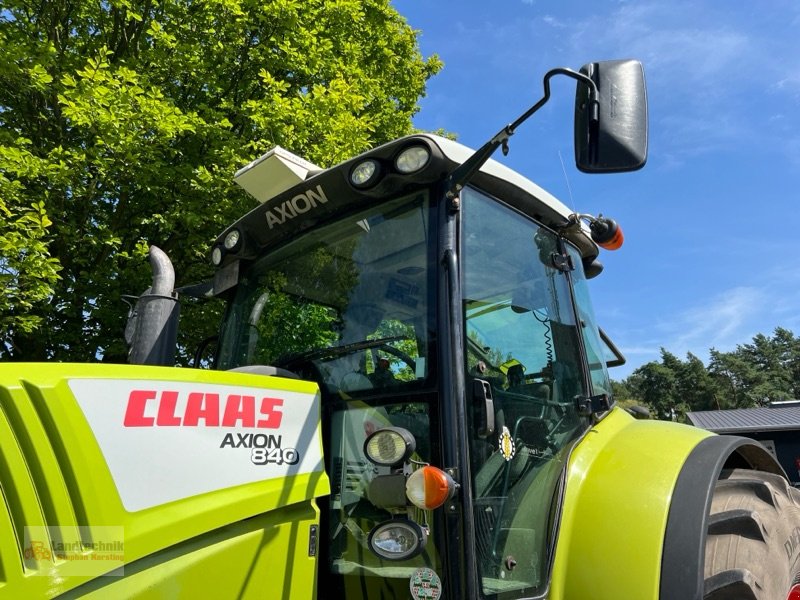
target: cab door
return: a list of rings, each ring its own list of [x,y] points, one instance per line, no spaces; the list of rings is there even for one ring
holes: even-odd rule
[[[462,250],[463,285],[462,291],[467,403],[470,425],[468,433],[470,478],[479,588],[484,597],[530,597],[544,593],[547,584],[562,476],[570,449],[588,427],[589,421],[577,411],[576,397],[585,394],[581,345],[568,268],[553,255],[563,255],[564,242],[552,231],[472,188],[463,193]],[[493,432],[485,426],[494,418]]]

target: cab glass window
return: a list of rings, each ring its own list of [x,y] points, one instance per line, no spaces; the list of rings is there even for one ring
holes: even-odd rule
[[[466,340],[465,365],[470,419],[470,474],[473,493],[479,578],[483,595],[492,598],[521,598],[542,594],[546,590],[561,482],[569,451],[590,422],[578,413],[575,398],[584,392],[579,326],[571,293],[569,272],[555,267],[554,254],[563,254],[563,242],[554,233],[503,204],[470,188],[463,195],[463,320]],[[487,383],[491,393],[495,430],[489,433],[483,425],[487,421],[485,395],[472,391],[484,389]]]

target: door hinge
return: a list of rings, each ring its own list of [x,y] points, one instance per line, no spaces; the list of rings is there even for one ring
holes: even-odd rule
[[[562,272],[568,272],[574,270],[574,265],[571,257],[567,254],[554,253],[551,256],[551,260],[553,267]]]
[[[588,416],[605,412],[610,411],[610,401],[607,394],[598,395],[589,397],[577,396],[576,398],[576,402],[578,413],[584,416]]]

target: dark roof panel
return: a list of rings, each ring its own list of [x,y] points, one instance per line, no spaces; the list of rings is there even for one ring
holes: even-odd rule
[[[758,408],[690,412],[686,415],[694,426],[718,433],[726,433],[787,430],[800,430],[800,407],[787,407],[783,408]]]

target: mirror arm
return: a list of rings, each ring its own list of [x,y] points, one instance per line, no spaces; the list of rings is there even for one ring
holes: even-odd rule
[[[467,183],[491,157],[498,147],[502,146],[504,155],[508,154],[508,140],[515,132],[517,128],[544,105],[550,98],[550,79],[556,75],[565,75],[584,83],[590,88],[590,121],[596,124],[599,120],[599,111],[598,90],[596,84],[590,77],[567,68],[555,68],[545,74],[543,80],[544,95],[541,99],[513,122],[502,129],[449,175],[446,184],[446,197],[451,201],[456,198]]]

